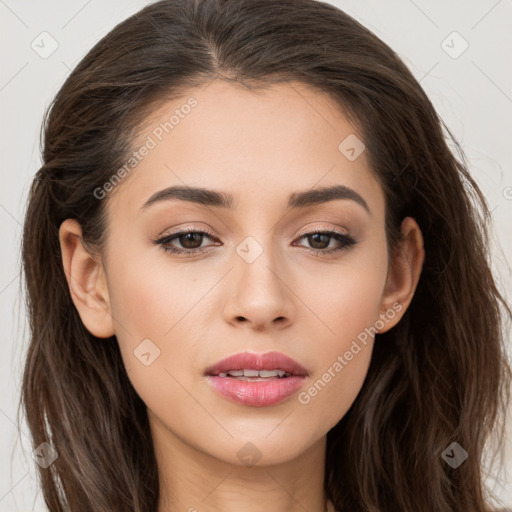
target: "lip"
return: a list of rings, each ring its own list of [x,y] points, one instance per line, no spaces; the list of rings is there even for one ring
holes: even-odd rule
[[[220,373],[232,370],[252,369],[257,370],[270,370],[281,369],[295,376],[304,376],[308,375],[307,369],[291,358],[281,353],[274,351],[264,353],[260,354],[252,352],[247,352],[239,353],[221,360],[205,370],[205,375],[216,376]]]
[[[250,352],[244,352],[225,358],[206,369],[204,373],[210,386],[226,398],[236,403],[248,406],[261,407],[273,405],[281,402],[297,392],[303,385],[308,375],[307,370],[295,360],[278,352],[272,351],[261,354]],[[243,381],[228,377],[220,377],[219,374],[231,370],[241,370],[243,369],[266,370],[283,370],[291,375],[287,377],[265,381]]]

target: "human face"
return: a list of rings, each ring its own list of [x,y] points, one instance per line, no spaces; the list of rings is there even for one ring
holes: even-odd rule
[[[108,237],[104,262],[110,307],[124,364],[133,386],[147,406],[152,427],[167,436],[212,457],[233,464],[243,464],[240,448],[255,446],[262,465],[290,461],[316,443],[344,416],[362,387],[371,357],[374,336],[368,334],[389,307],[383,305],[388,266],[384,219],[385,201],[382,189],[370,171],[364,150],[355,160],[353,153],[338,149],[342,141],[358,133],[325,94],[300,83],[282,83],[255,93],[220,80],[191,90],[181,99],[165,103],[144,123],[138,147],[152,139],[156,144],[140,156],[140,161],[108,199]],[[205,370],[224,358],[245,351],[259,354],[276,351],[290,357],[308,371],[291,395],[272,404],[240,403],[218,393]],[[209,189],[232,196],[231,208],[163,197],[144,206],[155,194],[172,186]],[[289,207],[289,196],[333,186],[345,187],[346,197]],[[188,255],[172,253],[156,242],[183,229],[209,233],[167,241],[167,247],[188,251]],[[180,121],[167,133],[160,127],[192,97],[198,102],[192,109],[181,109]],[[331,236],[313,235],[315,230],[331,232]]]

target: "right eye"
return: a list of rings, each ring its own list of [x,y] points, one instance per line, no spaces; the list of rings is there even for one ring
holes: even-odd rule
[[[194,230],[182,230],[175,233],[162,237],[159,239],[155,240],[155,243],[161,245],[165,252],[170,252],[174,254],[190,255],[191,256],[204,252],[211,246],[202,247],[201,241],[205,238],[214,239],[213,234],[206,231]],[[170,244],[175,241],[178,241],[182,247],[181,249]]]

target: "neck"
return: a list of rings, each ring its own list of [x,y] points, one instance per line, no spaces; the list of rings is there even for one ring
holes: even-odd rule
[[[306,510],[314,512],[335,512],[331,504],[327,507],[323,490],[326,440],[325,436],[292,460],[264,466],[259,465],[247,466],[219,459],[188,445],[174,435],[161,423],[153,417],[150,421],[160,478],[160,495],[158,512],[216,512],[220,510],[224,512],[242,511],[247,512],[259,512],[263,510],[271,510],[275,512],[302,512]]]

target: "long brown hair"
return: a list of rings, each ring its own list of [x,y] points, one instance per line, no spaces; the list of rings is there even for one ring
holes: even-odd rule
[[[59,456],[47,469],[38,467],[45,500],[51,512],[156,512],[159,497],[158,474],[145,406],[128,379],[115,337],[106,341],[94,337],[85,328],[72,302],[62,265],[58,235],[59,225],[68,217],[80,221],[86,246],[100,254],[107,235],[105,203],[94,194],[126,161],[146,116],[160,103],[179,96],[189,88],[218,78],[256,88],[284,81],[300,81],[327,93],[363,136],[371,168],[386,195],[386,230],[389,250],[395,248],[400,238],[400,222],[406,215],[415,218],[423,233],[426,257],[418,287],[408,311],[396,327],[376,337],[371,363],[364,385],[348,412],[327,435],[325,492],[338,511],[392,511],[478,512],[491,511],[482,460],[489,440],[503,440],[511,377],[503,336],[511,312],[495,284],[489,263],[488,225],[490,216],[486,201],[469,172],[461,151],[451,152],[448,141],[453,139],[415,78],[388,46],[348,15],[329,4],[311,0],[163,0],[150,5],[118,25],[91,49],[66,80],[45,116],[43,160],[31,187],[23,233],[22,254],[31,336],[23,379],[21,405],[26,415],[35,446],[47,441]],[[452,468],[441,455],[455,441],[469,456],[458,468]]]

